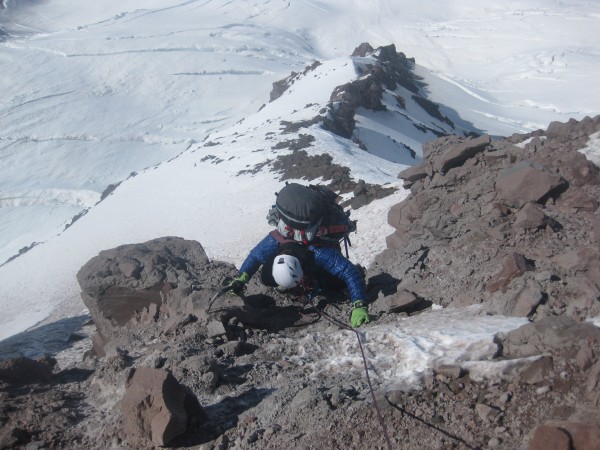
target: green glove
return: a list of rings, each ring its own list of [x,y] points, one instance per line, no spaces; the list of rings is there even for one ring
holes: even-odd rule
[[[367,323],[370,321],[366,303],[360,300],[353,303],[353,309],[351,315],[351,325],[355,328]]]
[[[241,295],[245,287],[245,284],[249,281],[250,277],[246,272],[243,272],[236,277],[232,281],[227,287],[230,287],[230,291],[237,295]]]

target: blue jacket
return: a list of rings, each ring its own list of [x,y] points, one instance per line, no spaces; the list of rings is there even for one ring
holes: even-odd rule
[[[312,245],[307,246],[313,252],[315,265],[319,268],[323,269],[331,275],[344,281],[348,289],[352,302],[360,300],[366,302],[365,287],[359,270],[336,249],[329,247],[319,247]],[[256,273],[260,266],[275,258],[280,250],[280,244],[274,237],[269,234],[252,250],[240,268],[240,273],[246,272],[251,278]]]

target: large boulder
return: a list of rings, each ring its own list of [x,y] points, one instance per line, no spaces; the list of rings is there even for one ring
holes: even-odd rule
[[[200,243],[176,237],[163,237],[145,243],[125,245],[112,249],[103,251],[84,265],[76,275],[81,288],[81,296],[91,315],[97,329],[97,334],[94,338],[94,353],[103,357],[103,347],[110,341],[134,318],[139,317],[149,320],[155,319],[161,313],[172,315],[206,309],[208,302],[225,275],[235,273],[235,267],[219,262],[210,262]]]

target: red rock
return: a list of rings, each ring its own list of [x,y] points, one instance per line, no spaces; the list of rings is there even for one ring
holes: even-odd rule
[[[130,444],[145,447],[151,443],[157,446],[164,446],[186,430],[188,415],[186,408],[186,402],[193,403],[183,388],[169,372],[161,369],[143,368],[131,369],[126,385],[126,391],[122,401],[123,422],[126,439]],[[198,408],[194,411],[198,414]]]
[[[512,279],[522,275],[529,270],[529,265],[523,255],[516,253],[512,253],[507,257],[501,270],[496,274],[486,283],[485,288],[490,293],[500,290],[504,291]]]

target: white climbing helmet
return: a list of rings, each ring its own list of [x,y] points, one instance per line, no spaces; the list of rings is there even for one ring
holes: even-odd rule
[[[272,274],[274,279],[279,286],[285,289],[290,289],[299,285],[303,277],[303,271],[299,260],[293,256],[283,254],[276,256],[273,263]]]

